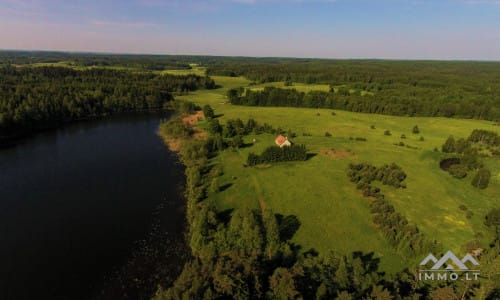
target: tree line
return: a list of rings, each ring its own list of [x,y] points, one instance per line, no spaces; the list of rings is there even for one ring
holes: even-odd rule
[[[286,59],[234,59],[215,64],[209,64],[207,74],[214,75],[244,76],[255,83],[274,82],[283,82],[290,87],[294,82],[327,84],[337,89],[340,99],[348,102],[346,110],[397,115],[438,116],[500,120],[500,83],[492,79],[500,75],[499,62],[452,62],[344,60]],[[341,105],[336,105],[340,110]]]
[[[307,160],[307,151],[305,145],[292,145],[279,148],[281,147],[275,146],[271,146],[265,149],[262,154],[258,155],[252,152],[248,156],[247,165],[252,166],[259,164],[272,163],[292,161],[303,161]]]
[[[351,181],[356,184],[356,188],[363,191],[363,196],[375,198],[370,203],[373,222],[380,228],[384,236],[391,245],[406,256],[412,257],[431,252],[436,253],[441,250],[440,245],[437,241],[428,239],[418,228],[415,224],[411,224],[403,215],[396,211],[393,205],[386,199],[384,195],[378,187],[372,185],[373,181],[378,181],[385,185],[392,186],[396,188],[405,188],[406,173],[397,164],[386,165],[379,167],[364,163],[360,164],[353,164],[349,164],[348,175]]]
[[[337,109],[356,112],[411,116],[453,117],[487,119],[495,120],[500,119],[500,111],[498,103],[489,98],[484,100],[476,100],[472,97],[469,101],[461,100],[452,100],[448,98],[441,100],[431,97],[425,97],[419,98],[415,96],[399,97],[379,92],[374,95],[357,92],[347,93],[331,88],[329,92],[321,91],[300,92],[294,89],[287,89],[272,87],[265,87],[262,91],[254,91],[250,89],[243,90],[233,89],[229,91],[227,95],[230,103],[237,105],[260,106],[297,107]]]
[[[191,91],[202,88],[214,88],[215,84],[211,78],[192,75],[178,76],[122,71],[107,69],[91,69],[82,71],[61,67],[18,67],[6,66],[0,68],[0,139],[6,138],[25,133],[35,132],[44,128],[50,128],[70,121],[99,117],[122,112],[154,110],[164,109],[166,103],[173,99],[173,93]]]

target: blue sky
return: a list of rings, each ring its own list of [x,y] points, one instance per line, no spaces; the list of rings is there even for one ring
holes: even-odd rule
[[[28,49],[165,54],[190,54],[352,58],[453,59],[500,60],[500,0],[183,0],[0,0],[0,49]]]

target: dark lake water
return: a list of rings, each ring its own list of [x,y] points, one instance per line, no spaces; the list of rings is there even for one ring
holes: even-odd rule
[[[150,232],[155,212],[161,207],[163,226],[174,235],[182,235],[184,223],[183,201],[180,195],[180,185],[183,181],[183,171],[174,154],[170,153],[156,134],[160,119],[158,115],[117,117],[105,120],[78,123],[61,129],[39,134],[13,147],[0,149],[0,299],[89,299],[102,289],[105,279],[115,270],[127,262],[139,240],[143,239]]]

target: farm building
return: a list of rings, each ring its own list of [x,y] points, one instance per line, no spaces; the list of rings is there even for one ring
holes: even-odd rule
[[[275,141],[276,145],[277,145],[281,148],[287,146],[291,146],[291,142],[288,139],[288,138],[282,135],[280,135],[276,137]]]

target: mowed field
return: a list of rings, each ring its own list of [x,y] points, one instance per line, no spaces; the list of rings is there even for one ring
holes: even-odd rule
[[[200,91],[177,98],[193,101],[201,106],[208,104],[212,106],[222,123],[231,118],[254,119],[261,123],[265,122],[285,130],[291,129],[298,136],[292,139],[295,144],[305,144],[310,153],[316,154],[306,162],[296,162],[254,167],[244,167],[249,152],[259,153],[268,146],[273,145],[275,136],[268,134],[245,137],[248,146],[235,151],[226,150],[215,159],[224,165],[223,191],[215,195],[220,209],[248,206],[258,208],[261,201],[276,213],[297,216],[302,224],[293,239],[306,250],[312,248],[324,253],[330,250],[346,254],[356,251],[372,252],[381,259],[380,268],[389,273],[415,267],[420,258],[405,259],[393,250],[372,222],[368,202],[348,179],[346,172],[349,163],[367,162],[377,166],[394,162],[401,166],[408,176],[406,189],[397,189],[379,184],[383,192],[396,209],[414,223],[430,238],[434,238],[443,244],[444,249],[462,253],[462,245],[482,234],[481,242],[485,244],[492,238],[483,224],[484,216],[491,208],[499,205],[500,193],[500,160],[496,158],[485,158],[484,163],[492,172],[492,179],[487,190],[479,190],[471,186],[472,172],[463,180],[455,179],[439,168],[439,162],[445,155],[433,149],[439,149],[449,135],[467,138],[473,129],[485,129],[499,132],[500,128],[489,121],[418,117],[402,117],[355,113],[336,110],[334,115],[328,109],[277,108],[236,106],[226,103],[226,91],[232,87],[248,86],[249,82],[246,78],[212,77],[222,87],[216,90]],[[464,205],[474,214],[469,220],[459,205]],[[420,127],[420,134],[412,134],[413,125]],[[413,148],[397,146],[400,140]],[[392,136],[384,136],[384,130],[391,130]],[[363,137],[368,141],[356,141],[355,137]],[[202,120],[198,125],[202,127],[207,124]],[[331,133],[332,137],[324,137],[327,131]],[[402,134],[406,135],[406,139],[401,139]]]

